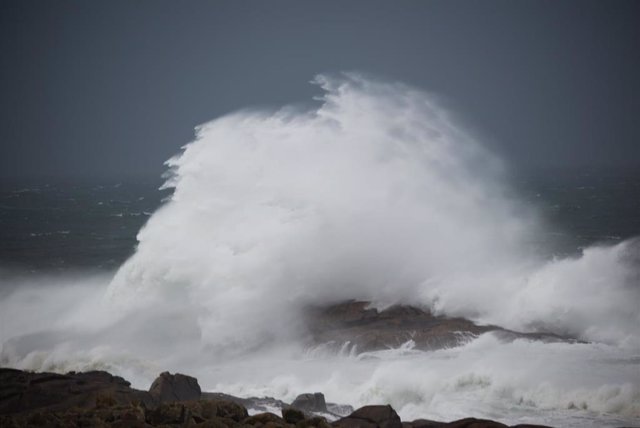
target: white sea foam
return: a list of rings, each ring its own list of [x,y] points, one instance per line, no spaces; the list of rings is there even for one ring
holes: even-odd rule
[[[506,184],[506,175],[499,160],[472,138],[427,94],[401,84],[378,82],[352,74],[336,77],[318,77],[315,81],[325,92],[313,110],[241,111],[199,126],[196,139],[168,163],[171,173],[166,185],[174,189],[173,195],[149,220],[139,234],[137,252],[110,278],[76,279],[28,286],[10,278],[16,289],[0,299],[0,364],[23,368],[58,371],[103,368],[124,376],[145,389],[160,370],[182,371],[197,376],[205,388],[241,395],[268,395],[289,401],[300,392],[323,391],[331,401],[355,405],[389,402],[406,418],[429,417],[448,420],[468,416],[569,426],[600,426],[639,422],[640,242],[636,240],[588,248],[575,258],[549,259],[534,244],[543,226],[532,208],[518,201]],[[425,353],[412,349],[410,342],[400,349],[358,354],[347,346],[337,355],[322,348],[302,349],[296,340],[301,327],[300,314],[306,305],[340,301],[349,298],[370,300],[381,306],[396,303],[425,305],[437,312],[520,330],[556,332],[595,342],[584,344],[526,342],[503,343],[489,333],[459,348]]]
[[[197,139],[185,147],[183,153],[168,162],[172,173],[166,185],[175,189],[171,201],[154,214],[139,235],[138,251],[118,272],[110,288],[111,299],[122,305],[180,296],[196,306],[204,341],[213,346],[253,347],[264,338],[287,335],[302,306],[351,298],[371,300],[383,304],[401,302],[428,305],[443,313],[464,316],[517,329],[544,329],[585,339],[637,345],[639,320],[638,242],[629,241],[612,248],[589,248],[578,259],[539,260],[530,247],[539,228],[531,207],[520,205],[502,182],[501,164],[466,133],[428,95],[404,85],[374,82],[353,74],[339,79],[320,77],[315,80],[326,92],[317,110],[299,112],[290,109],[235,113],[198,127]]]

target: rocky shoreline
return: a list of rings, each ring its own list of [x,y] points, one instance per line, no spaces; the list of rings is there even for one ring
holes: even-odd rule
[[[148,391],[133,389],[127,380],[104,371],[57,373],[36,373],[0,367],[0,427],[162,427],[297,428],[431,428],[440,427],[473,428],[508,427],[500,422],[470,418],[451,422],[424,420],[402,421],[389,405],[372,405],[353,410],[351,406],[325,402],[322,393],[304,393],[291,403],[267,397],[240,398],[219,392],[202,392],[196,379],[187,375],[163,373],[155,380]],[[352,354],[398,347],[410,341],[416,349],[427,350],[458,346],[484,333],[492,332],[506,341],[518,339],[575,342],[574,339],[546,333],[521,333],[490,325],[478,325],[464,318],[452,318],[433,315],[428,309],[398,305],[379,310],[372,307],[369,302],[352,300],[322,307],[311,307],[306,310],[307,346],[327,346],[334,351],[346,350]],[[542,425],[515,425],[519,427],[542,427]]]
[[[104,371],[72,372],[65,374],[28,372],[9,368],[0,368],[0,424],[3,428],[34,427],[161,427],[240,428],[432,428],[440,427],[455,428],[503,428],[507,425],[494,421],[469,418],[451,422],[424,420],[402,421],[392,407],[384,404],[365,406],[355,410],[350,407],[327,403],[321,393],[301,394],[291,404],[269,398],[241,398],[219,393],[202,392],[196,379],[187,375],[164,372],[155,380],[148,391],[132,389],[128,381]],[[514,425],[520,428],[544,427],[541,425]],[[279,409],[279,415],[272,410]]]

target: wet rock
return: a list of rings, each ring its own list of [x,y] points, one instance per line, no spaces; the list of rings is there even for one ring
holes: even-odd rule
[[[213,417],[213,418],[206,420],[202,422],[197,422],[197,428],[237,428],[243,426],[237,422],[227,418]]]
[[[27,412],[38,410],[46,412],[62,411],[71,408],[92,408],[97,405],[101,407],[128,404],[134,401],[150,405],[154,401],[148,393],[130,388],[130,383],[121,378],[102,371],[93,371],[82,373],[55,374],[51,373],[34,373],[11,369],[0,369],[0,414],[11,414]]]
[[[0,369],[0,424],[1,428],[24,427],[113,427],[144,428],[154,426],[170,426],[216,428],[344,428],[503,428],[507,426],[495,421],[469,418],[447,423],[420,419],[403,423],[391,406],[365,406],[330,424],[322,417],[314,417],[310,412],[328,412],[323,394],[302,394],[294,402],[297,407],[288,407],[279,401],[267,398],[255,399],[244,399],[219,393],[200,394],[196,379],[183,375],[162,374],[151,388],[154,393],[132,389],[126,380],[102,371],[60,374],[26,372],[10,369]],[[271,413],[265,413],[249,416],[246,407],[241,403],[256,403],[251,400],[257,400],[261,403],[277,403],[282,410],[283,418]],[[412,316],[413,311],[403,310],[385,315],[390,318]],[[511,428],[551,428],[538,425],[517,425]],[[363,322],[370,314],[360,318],[354,317],[351,322]],[[159,402],[162,400],[174,400],[170,402]]]
[[[552,427],[544,425],[540,425],[524,424],[519,424],[511,427],[509,428],[552,428]],[[625,427],[620,427],[623,428]]]
[[[489,420],[478,419],[474,418],[467,418],[460,420],[456,421],[443,425],[444,428],[509,428],[508,426],[501,423]]]
[[[402,428],[402,423],[400,418],[392,407],[388,405],[374,405],[370,406],[365,406],[356,410],[346,418],[341,419],[332,425],[342,428],[355,428],[359,427],[364,428],[374,427],[385,428]]]
[[[196,378],[189,376],[177,373],[173,375],[168,372],[163,372],[153,382],[149,390],[149,394],[160,403],[177,401],[196,400],[200,398],[201,394],[201,390]]]
[[[295,424],[297,428],[331,428],[331,426],[324,417],[311,417],[299,422]]]
[[[305,414],[301,410],[291,407],[286,407],[281,410],[282,416],[284,420],[288,423],[295,424],[305,419]]]
[[[417,349],[435,349],[459,345],[487,331],[493,330],[493,327],[478,326],[470,321],[460,318],[449,318],[434,316],[429,311],[410,306],[396,305],[381,311],[370,307],[368,302],[350,301],[326,307],[308,308],[307,313],[307,324],[311,342],[315,344],[325,344],[340,350],[346,343],[352,352],[361,352],[386,349],[390,347],[399,347],[412,339]]]
[[[309,412],[327,412],[327,407],[323,393],[306,393],[298,395],[291,405],[291,407],[301,410]]]
[[[146,415],[146,422],[152,425],[177,424],[182,424],[188,422],[191,417],[191,413],[182,403],[165,403],[160,405],[156,408],[148,411]]]
[[[306,314],[307,329],[309,333],[308,339],[311,344],[328,346],[336,351],[346,350],[357,353],[399,347],[411,340],[416,349],[431,350],[461,345],[487,332],[494,332],[501,340],[508,341],[524,339],[548,342],[576,342],[575,339],[542,332],[536,333],[521,333],[490,325],[480,326],[465,318],[453,318],[433,315],[428,309],[404,305],[395,305],[380,311],[371,307],[369,302],[358,301],[354,300],[323,307],[312,307],[307,309]]]
[[[228,401],[222,401],[217,403],[217,409],[216,416],[231,419],[238,422],[242,421],[248,417],[248,413],[246,409],[242,406],[236,403]]]
[[[447,422],[442,422],[423,419],[420,419],[409,422],[402,422],[403,428],[439,428],[445,426]]]
[[[347,417],[339,420],[333,423],[332,422],[332,426],[338,428],[378,428],[378,425],[373,422],[362,419],[358,419],[352,418]]]

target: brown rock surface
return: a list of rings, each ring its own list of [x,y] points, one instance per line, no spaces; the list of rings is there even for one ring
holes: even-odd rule
[[[325,398],[323,394],[315,392],[317,393],[307,393],[298,395],[294,401],[292,402],[291,407],[305,411],[312,412],[327,412],[327,408]]]
[[[307,324],[310,335],[308,340],[314,344],[327,344],[339,350],[346,343],[356,347],[356,352],[364,352],[398,347],[410,340],[414,341],[416,349],[431,350],[461,345],[485,332],[495,332],[505,340],[513,340],[519,338],[547,341],[562,341],[570,339],[547,333],[520,333],[493,326],[481,326],[463,318],[453,318],[434,315],[428,310],[410,306],[396,305],[380,311],[370,307],[370,302],[358,301],[349,301],[329,306],[309,308],[307,312]]]
[[[467,418],[460,420],[456,421],[443,425],[443,428],[509,428],[508,426],[494,421],[472,418]]]
[[[112,405],[138,402],[149,405],[154,401],[148,392],[140,391],[130,388],[130,383],[121,378],[102,371],[93,371],[81,373],[72,372],[65,374],[43,373],[31,373],[18,370],[2,368],[0,372],[0,414],[8,414],[39,410],[45,412],[64,410],[72,407],[83,408],[91,408],[107,404]]]
[[[302,421],[306,419],[305,413],[301,411],[292,407],[286,407],[281,410],[282,417],[286,422],[291,424],[295,424]]]
[[[149,394],[158,402],[168,402],[177,401],[196,400],[200,398],[201,394],[201,389],[196,378],[189,376],[177,373],[173,375],[168,372],[162,372],[152,384],[149,390]]]
[[[358,427],[367,428],[371,426],[381,428],[402,428],[402,423],[400,418],[392,407],[388,405],[373,405],[371,406],[365,406],[358,409],[348,416],[335,422],[333,425],[340,428],[354,428]]]
[[[446,422],[442,422],[423,419],[420,419],[409,422],[403,422],[403,428],[439,428],[446,425]]]

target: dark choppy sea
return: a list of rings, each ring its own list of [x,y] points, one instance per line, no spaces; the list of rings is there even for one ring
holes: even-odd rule
[[[157,190],[161,182],[157,180],[141,180],[125,182],[89,180],[78,180],[74,181],[56,180],[33,182],[35,181],[14,181],[2,183],[0,191],[0,267],[12,271],[27,272],[80,270],[87,269],[111,270],[117,267],[135,250],[137,232],[169,192]]]

